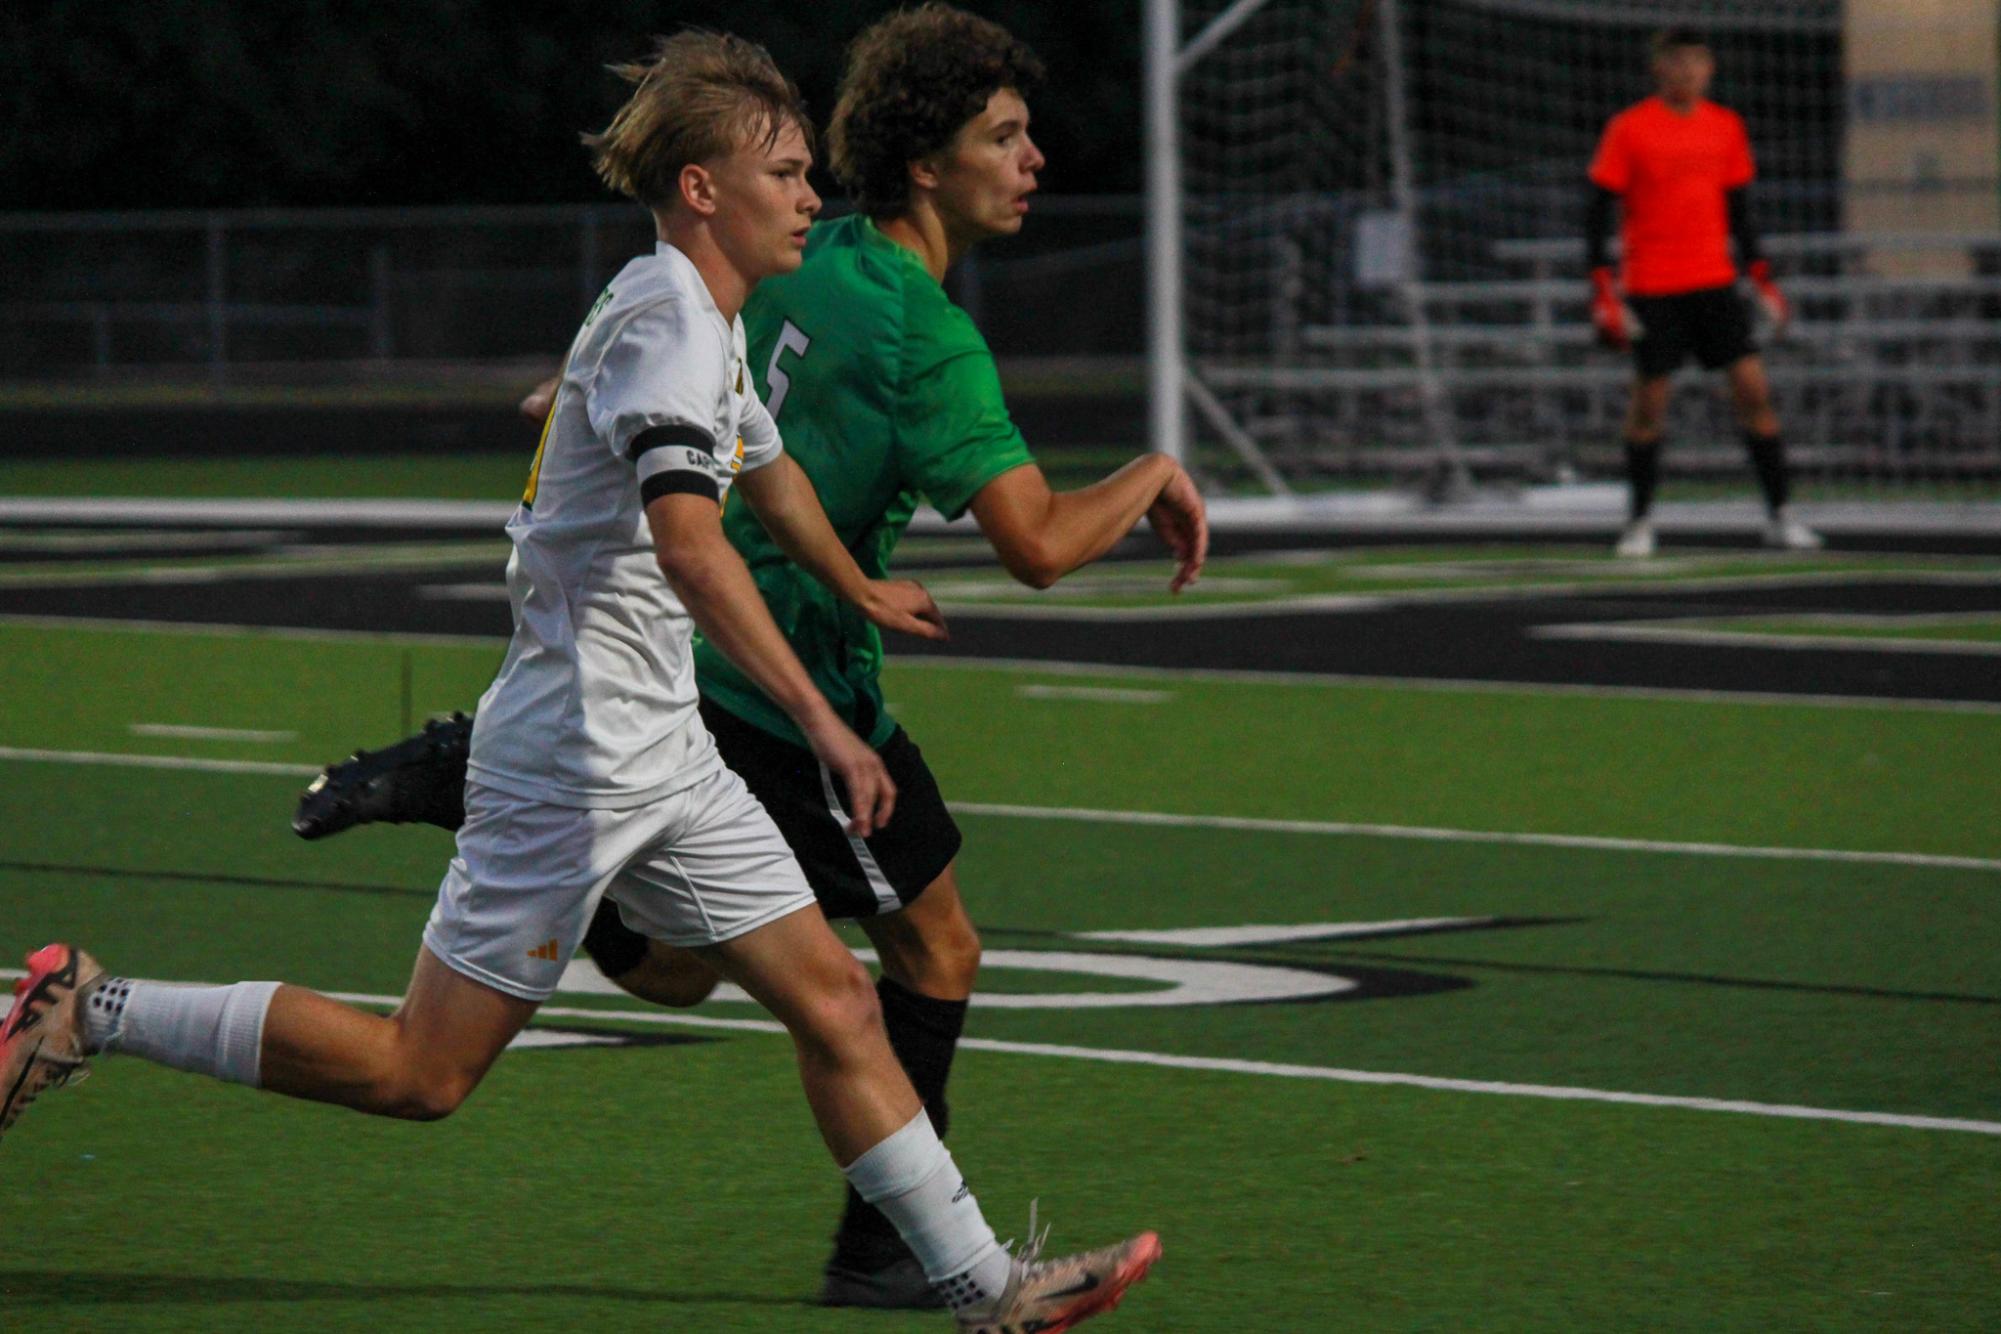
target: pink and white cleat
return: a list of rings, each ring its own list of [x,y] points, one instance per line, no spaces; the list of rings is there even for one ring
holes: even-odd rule
[[[1049,1261],[1038,1261],[1042,1238],[1034,1236],[1014,1264],[1005,1292],[991,1308],[975,1308],[957,1312],[958,1329],[965,1334],[1057,1334],[1091,1317],[1114,1309],[1131,1286],[1141,1280],[1163,1252],[1158,1234],[1147,1231],[1115,1245]]]
[[[81,1078],[87,1071],[81,1007],[92,985],[103,975],[103,969],[89,955],[61,943],[48,945],[27,957],[28,975],[14,985],[15,1002],[0,1027],[0,1133],[4,1133],[41,1092]]]

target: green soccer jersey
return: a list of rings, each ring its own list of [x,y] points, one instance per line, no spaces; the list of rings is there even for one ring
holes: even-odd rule
[[[760,283],[744,309],[750,364],[788,452],[808,475],[834,528],[865,575],[881,578],[921,495],[949,519],[959,517],[986,482],[1033,459],[1006,409],[991,352],[969,317],[953,303],[912,252],[884,236],[867,218],[855,215],[813,227],[800,271]],[[725,532],[747,563],[775,620],[835,710],[871,745],[881,745],[895,730],[878,685],[883,656],[879,630],[782,553],[745,502],[725,509]],[[696,676],[704,699],[796,745],[805,741],[790,719],[712,645],[697,641]]]

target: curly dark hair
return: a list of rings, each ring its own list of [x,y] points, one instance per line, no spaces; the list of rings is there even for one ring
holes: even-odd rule
[[[931,3],[891,14],[866,29],[852,42],[827,135],[831,170],[860,210],[876,220],[897,215],[909,204],[908,163],[944,148],[965,124],[980,114],[993,94],[1003,88],[1025,92],[1043,79],[1043,65],[1034,52],[1000,25],[942,3]]]

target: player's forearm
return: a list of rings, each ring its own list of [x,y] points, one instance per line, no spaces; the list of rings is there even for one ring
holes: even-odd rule
[[[1585,212],[1584,231],[1587,270],[1596,270],[1609,265],[1609,240],[1612,230],[1616,195],[1595,184],[1591,184]]]
[[[1037,539],[1023,556],[1020,570],[1002,554],[1013,575],[1036,587],[1046,587],[1076,569],[1099,558],[1131,532],[1175,474],[1176,466],[1166,455],[1148,453],[1098,482],[1073,491],[1050,493],[1045,512],[1036,526]]]
[[[1726,193],[1729,227],[1736,245],[1739,263],[1747,268],[1759,262],[1763,257],[1759,236],[1752,220],[1747,188],[1740,187]]]
[[[684,544],[658,552],[662,572],[697,626],[758,688],[809,734],[835,714],[800,662],[769,613],[744,562],[718,530],[713,541]]]
[[[860,604],[870,583],[832,527],[806,473],[791,458],[782,455],[769,466],[742,474],[736,484],[771,537],[786,556],[847,602]]]

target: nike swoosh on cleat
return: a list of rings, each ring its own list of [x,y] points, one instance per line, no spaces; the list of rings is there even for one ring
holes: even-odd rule
[[[33,1071],[35,1062],[45,1038],[38,1038],[23,1064],[20,1074],[6,1093],[4,1099],[0,1099],[0,1119],[4,1117],[14,1107],[17,1096]]]
[[[1044,1294],[1044,1299],[1058,1299],[1081,1295],[1094,1290],[1103,1284],[1102,1277],[1095,1275],[1087,1275],[1075,1285],[1069,1288]]]

